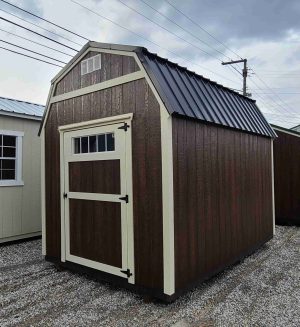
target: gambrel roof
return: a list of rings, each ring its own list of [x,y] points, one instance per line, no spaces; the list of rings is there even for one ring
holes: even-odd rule
[[[176,114],[177,115],[236,129],[269,137],[275,138],[276,134],[259,109],[255,101],[219,84],[174,63],[168,60],[150,52],[145,47],[100,43],[89,41],[83,48],[51,82],[56,81],[84,52],[90,48],[108,49],[136,53],[157,91],[170,115]]]

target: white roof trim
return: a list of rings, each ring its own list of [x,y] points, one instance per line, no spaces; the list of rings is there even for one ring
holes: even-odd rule
[[[24,114],[18,113],[7,111],[1,110],[0,108],[0,116],[6,116],[18,118],[31,120],[35,120],[40,121],[42,120],[42,116],[37,116]]]
[[[296,131],[290,130],[292,131],[287,131],[284,129],[279,128],[281,127],[276,127],[271,125],[271,127],[275,130],[279,131],[283,133],[289,134],[293,136],[300,137],[300,133],[299,135]]]

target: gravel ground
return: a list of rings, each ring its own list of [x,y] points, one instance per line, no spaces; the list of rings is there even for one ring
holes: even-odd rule
[[[140,296],[110,286],[67,271],[60,272],[51,264],[44,261],[41,255],[41,241],[38,240],[0,247],[0,326],[157,326],[171,326],[175,327],[198,326],[206,327],[211,326],[300,326],[300,228],[290,227],[276,227],[276,237],[253,255],[245,259],[242,263],[231,268],[180,298],[175,303],[168,305],[157,302],[146,302]]]

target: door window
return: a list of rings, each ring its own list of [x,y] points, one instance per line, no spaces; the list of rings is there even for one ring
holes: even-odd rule
[[[115,149],[115,142],[114,133],[107,133],[103,134],[93,135],[77,137],[73,138],[73,153],[76,154],[92,153],[99,152],[103,152],[114,151]]]

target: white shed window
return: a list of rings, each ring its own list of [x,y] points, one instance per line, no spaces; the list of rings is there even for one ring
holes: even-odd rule
[[[23,132],[9,131],[0,131],[0,186],[10,186],[23,185],[22,178],[22,138],[24,134]]]
[[[92,72],[101,69],[101,54],[99,54],[97,55],[92,57],[84,60],[81,63],[81,75],[84,75]]]

